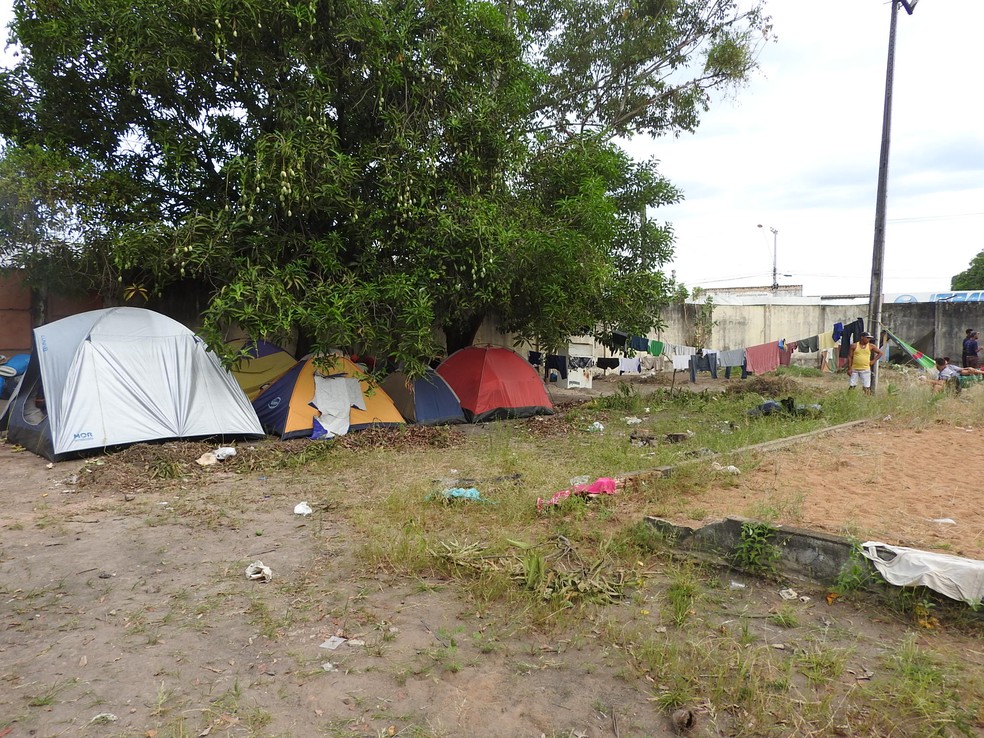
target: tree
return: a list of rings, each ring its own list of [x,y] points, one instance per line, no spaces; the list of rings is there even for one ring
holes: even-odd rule
[[[671,255],[672,231],[642,216],[648,210],[680,197],[658,174],[655,162],[634,163],[612,142],[615,135],[693,131],[709,90],[743,80],[752,66],[755,34],[768,30],[760,12],[741,13],[720,0],[618,1],[554,0],[531,9],[508,0],[427,0],[423,2],[339,0],[248,0],[220,5],[161,0],[17,0],[12,30],[23,51],[17,67],[0,75],[0,134],[6,139],[8,172],[57,159],[66,187],[44,205],[64,216],[40,251],[69,250],[74,269],[99,282],[207,295],[205,330],[216,339],[233,322],[257,338],[299,335],[313,350],[337,347],[389,356],[418,365],[436,351],[432,327],[443,327],[449,350],[469,343],[484,318],[495,315],[503,327],[551,348],[575,333],[617,325],[639,333],[654,325],[670,289],[659,268]],[[15,190],[17,178],[0,175],[0,192]],[[24,229],[6,235],[24,240]]]
[[[954,276],[951,281],[951,290],[984,290],[984,249],[971,260],[968,269]]]

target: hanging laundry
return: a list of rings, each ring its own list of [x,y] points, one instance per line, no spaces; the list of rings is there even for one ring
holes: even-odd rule
[[[542,353],[538,351],[528,351],[528,360],[531,365],[539,367],[542,362]]]
[[[717,355],[718,366],[723,367],[739,367],[743,365],[745,361],[745,356],[746,350],[743,348],[739,348],[720,352]]]
[[[841,336],[841,345],[839,353],[840,358],[846,359],[849,354],[851,345],[859,340],[861,332],[864,332],[864,322],[862,318],[857,318],[856,320],[843,326],[843,332]]]
[[[797,350],[804,353],[811,353],[819,351],[820,348],[819,343],[819,336],[813,336],[808,338],[799,340],[797,343]]]
[[[755,374],[762,374],[774,371],[779,367],[779,347],[777,342],[771,342],[746,348],[746,358],[747,372]]]
[[[835,347],[836,343],[833,337],[833,331],[828,331],[818,335],[818,346],[819,350],[830,349]]]
[[[603,357],[596,360],[597,367],[607,371],[609,369],[616,369],[619,367],[620,359],[612,357]]]
[[[835,343],[839,342],[843,332],[843,323],[839,322],[835,322],[833,326],[832,335],[832,339]]]
[[[631,358],[620,358],[618,367],[620,374],[628,372],[633,373],[639,373],[641,370],[641,363],[639,358],[635,357]]]
[[[692,355],[673,355],[671,359],[674,371],[689,371],[690,359]]]
[[[710,372],[713,378],[717,380],[717,368],[718,364],[716,354],[711,353],[703,356],[695,355],[689,357],[689,362],[690,382],[696,383],[696,376],[697,372],[704,371]]]
[[[588,356],[571,356],[569,359],[569,365],[571,369],[587,369],[595,366],[595,358]]]
[[[552,369],[556,370],[562,379],[567,379],[568,375],[567,361],[567,357],[560,355],[548,355],[546,358],[546,368],[548,372]]]
[[[791,366],[791,357],[796,344],[790,343],[784,348],[780,349],[779,354],[779,366]]]
[[[629,340],[629,344],[632,349],[637,351],[648,352],[649,348],[649,341],[646,337],[636,336],[632,336]]]
[[[664,343],[662,341],[652,340],[649,343],[649,353],[653,356],[658,357],[663,354],[664,347]]]
[[[656,369],[658,357],[648,354],[644,354],[639,357],[641,364],[641,369],[644,371],[652,371]]]

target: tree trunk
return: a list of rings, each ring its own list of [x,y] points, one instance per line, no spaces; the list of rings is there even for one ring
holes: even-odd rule
[[[443,329],[445,333],[447,356],[460,349],[472,345],[475,337],[485,318],[482,314],[465,318],[452,324],[444,324]]]

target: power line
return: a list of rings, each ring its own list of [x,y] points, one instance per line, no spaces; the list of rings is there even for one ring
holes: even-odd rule
[[[975,212],[971,213],[967,213],[948,215],[918,216],[907,218],[898,218],[888,219],[887,222],[894,223],[924,222],[955,219],[977,217],[984,216],[984,212]]]

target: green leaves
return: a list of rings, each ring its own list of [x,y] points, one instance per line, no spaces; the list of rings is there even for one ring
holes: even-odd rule
[[[672,230],[648,219],[648,210],[679,199],[652,162],[632,162],[612,141],[613,135],[691,130],[713,87],[740,81],[751,66],[754,32],[765,26],[757,12],[742,14],[722,0],[547,0],[533,8],[485,0],[428,0],[422,3],[350,0],[219,0],[207,4],[168,0],[51,0],[44,5],[18,0],[13,31],[25,49],[16,67],[0,74],[0,133],[8,143],[0,175],[0,195],[11,205],[3,216],[4,254],[32,267],[43,282],[59,274],[121,296],[125,285],[146,290],[148,307],[207,301],[204,330],[215,340],[235,324],[256,338],[299,338],[302,345],[380,354],[416,367],[436,353],[434,326],[444,328],[450,351],[469,341],[486,317],[542,346],[559,347],[572,333],[602,332],[612,325],[642,333],[657,323],[671,287],[658,270],[671,256]]]

